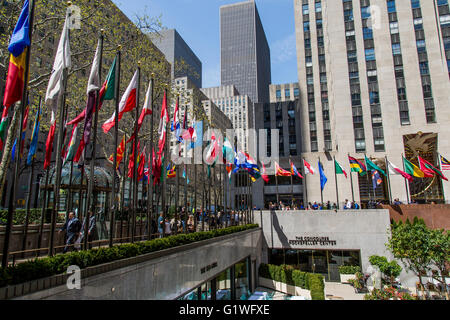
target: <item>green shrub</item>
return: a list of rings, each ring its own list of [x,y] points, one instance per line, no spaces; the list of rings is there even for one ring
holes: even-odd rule
[[[64,273],[70,265],[77,265],[82,269],[88,267],[123,259],[137,256],[186,244],[216,237],[221,235],[244,231],[258,227],[257,224],[243,226],[231,227],[226,229],[206,232],[195,233],[186,235],[182,234],[165,238],[160,238],[138,243],[130,243],[118,245],[111,248],[101,248],[63,254],[59,254],[52,257],[47,257],[28,261],[4,268],[0,268],[0,287],[17,284]]]
[[[325,300],[324,283],[324,277],[320,274],[316,274],[303,272],[295,269],[291,266],[283,265],[279,266],[268,264],[260,264],[259,269],[259,276],[265,278],[295,286],[308,290],[310,290],[312,300]]]
[[[361,267],[359,266],[339,266],[339,270],[340,274],[342,274],[349,275],[354,274],[361,271]]]

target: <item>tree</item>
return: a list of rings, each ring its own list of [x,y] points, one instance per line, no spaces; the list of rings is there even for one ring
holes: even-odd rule
[[[398,263],[394,260],[390,262],[388,262],[387,258],[383,256],[380,256],[374,255],[370,257],[369,256],[369,261],[373,266],[377,266],[380,270],[383,275],[387,277],[391,285],[393,285],[395,280],[395,278],[399,276],[402,270],[402,267],[398,265]]]
[[[450,235],[447,231],[443,230],[430,230],[430,250],[431,260],[433,265],[437,270],[437,272],[432,272],[432,277],[440,283],[444,289],[444,293],[448,301],[449,299],[449,293],[445,278],[449,276],[450,250]]]
[[[416,274],[419,279],[421,290],[425,298],[424,290],[425,291],[422,278],[428,274],[431,269],[432,257],[432,244],[430,240],[430,231],[425,224],[423,220],[416,220],[411,224],[408,219],[405,224],[401,223],[392,225],[392,233],[387,246],[393,254],[395,258],[400,259],[405,265],[407,269]]]

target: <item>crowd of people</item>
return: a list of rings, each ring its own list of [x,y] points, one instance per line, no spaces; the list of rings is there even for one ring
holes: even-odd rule
[[[283,211],[300,210],[342,210],[340,209],[349,210],[357,210],[361,209],[360,205],[356,202],[346,199],[343,205],[339,207],[336,203],[332,203],[329,201],[325,203],[309,202],[306,207],[301,201],[299,205],[295,204],[287,205],[280,201],[275,204],[271,202],[269,204],[269,210],[279,210]]]

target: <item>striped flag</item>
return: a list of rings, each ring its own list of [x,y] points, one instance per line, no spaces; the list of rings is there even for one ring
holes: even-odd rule
[[[315,169],[305,160],[303,160],[304,164],[305,175],[306,174],[310,174],[314,175],[315,171]]]
[[[441,166],[441,170],[446,171],[450,170],[450,161],[449,161],[446,159],[441,155],[440,156]]]
[[[74,160],[73,159],[75,152],[75,144],[77,137],[77,133],[78,125],[74,125],[71,135],[70,142],[69,142],[67,154],[66,154],[63,162],[63,166],[68,161]]]

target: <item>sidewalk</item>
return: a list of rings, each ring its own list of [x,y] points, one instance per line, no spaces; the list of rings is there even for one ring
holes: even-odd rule
[[[325,292],[326,300],[364,300],[364,293],[355,293],[354,288],[350,284],[346,284],[335,282],[325,282]]]

